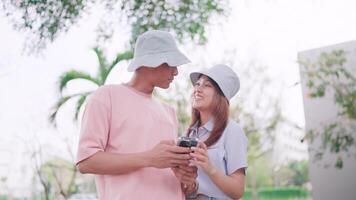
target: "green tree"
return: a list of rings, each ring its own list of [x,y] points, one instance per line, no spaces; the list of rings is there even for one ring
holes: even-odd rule
[[[288,164],[288,166],[291,170],[293,173],[290,181],[289,184],[295,186],[302,186],[309,181],[309,177],[308,162],[304,160],[305,161],[293,161]]]
[[[291,161],[284,165],[279,167],[275,172],[278,182],[275,183],[275,186],[283,187],[290,186],[298,186],[300,187],[305,185],[309,180],[308,162],[305,160],[301,160],[303,161]]]
[[[247,171],[246,182],[246,187],[252,189],[252,193],[256,193],[251,195],[255,197],[257,196],[258,189],[262,188],[263,187],[272,187],[273,185],[273,174],[272,167],[270,164],[270,154],[263,154],[265,155],[256,160],[253,163],[249,163],[249,166]]]
[[[271,160],[274,143],[276,134],[279,130],[279,125],[282,124],[291,125],[281,113],[280,103],[279,99],[267,91],[273,83],[268,76],[266,72],[267,67],[255,62],[251,62],[244,66],[239,67],[243,69],[240,74],[241,84],[241,92],[236,101],[231,102],[231,117],[237,121],[239,121],[248,139],[248,159],[249,169],[247,173],[246,185],[251,188],[252,198],[257,199],[258,191],[261,187],[272,186],[273,182],[273,167],[268,160]],[[278,91],[278,88],[273,88],[274,92]]]
[[[33,178],[33,182],[39,180],[40,183],[43,190],[43,191],[41,194],[41,199],[42,197],[46,200],[50,200],[51,196],[51,191],[52,185],[46,173],[43,169],[43,163],[44,165],[42,149],[41,148],[35,149],[34,149],[32,145],[31,150],[32,150],[31,155],[31,159],[33,164],[32,166],[34,171]]]
[[[44,163],[40,168],[40,172],[45,178],[48,182],[52,189],[54,194],[53,194],[56,198],[54,199],[58,199],[59,197],[60,196],[65,199],[69,198],[71,194],[73,194],[77,192],[77,188],[75,184],[75,180],[77,173],[76,165],[75,167],[72,162],[66,160],[58,157],[55,157],[50,160]]]
[[[131,28],[131,44],[136,40],[137,36],[146,31],[153,29],[170,30],[174,32],[181,41],[185,38],[190,38],[199,44],[204,44],[206,41],[206,26],[213,15],[226,13],[227,9],[228,0],[184,0],[180,1],[172,0],[148,0],[144,1],[140,0],[107,0],[103,1],[85,0],[76,0],[72,1],[64,0],[21,0],[17,1],[7,0],[1,0],[3,10],[14,26],[18,30],[27,32],[29,37],[28,46],[35,50],[42,49],[61,35],[69,30],[82,19],[85,14],[90,15],[93,8],[103,8],[103,14],[97,27],[98,32],[97,37],[99,43],[105,41],[113,36],[118,23],[125,20]]]
[[[98,87],[104,85],[109,75],[112,70],[120,61],[132,59],[133,55],[132,51],[128,51],[117,55],[113,61],[109,62],[105,57],[102,51],[98,48],[94,48],[94,51],[97,57],[99,65],[98,66],[98,70],[97,75],[93,76],[85,72],[74,70],[69,71],[62,74],[59,78],[59,83],[58,88],[61,95],[55,105],[54,105],[49,117],[50,122],[56,127],[56,117],[59,110],[63,105],[71,99],[77,99],[74,117],[75,122],[78,118],[80,110],[84,103],[86,99],[93,91],[89,91],[68,95],[64,96],[62,95],[63,91],[67,86],[69,82],[80,79],[88,81],[94,84]]]
[[[239,117],[234,117],[242,122],[243,129],[248,138],[248,159],[249,171],[253,172],[247,174],[246,186],[250,188],[252,193],[252,198],[256,199],[258,194],[258,189],[262,187],[272,186],[273,180],[272,167],[267,160],[271,160],[271,154],[273,149],[274,139],[274,135],[278,130],[277,125],[284,122],[278,104],[274,104],[276,105],[270,107],[271,110],[275,112],[275,114],[271,116],[267,116],[260,118],[254,112],[250,112],[244,109],[242,105],[238,106],[234,108],[232,114]]]

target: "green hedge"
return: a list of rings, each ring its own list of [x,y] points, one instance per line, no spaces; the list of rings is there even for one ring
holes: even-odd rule
[[[292,187],[284,187],[282,188],[262,188],[258,190],[257,197],[258,200],[270,200],[275,199],[280,200],[309,199],[309,192],[306,190],[302,188]],[[252,191],[249,189],[247,189],[243,197],[243,200],[248,200],[252,199]]]

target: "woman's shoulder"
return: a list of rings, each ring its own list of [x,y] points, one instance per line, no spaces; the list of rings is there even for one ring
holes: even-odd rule
[[[239,137],[239,138],[241,137],[246,138],[246,136],[243,129],[241,125],[234,120],[233,119],[229,119],[227,126],[225,130],[225,135],[226,133],[227,137]]]
[[[241,131],[243,132],[243,130],[240,124],[238,123],[234,120],[230,118],[228,121],[228,123],[226,129],[230,130]]]

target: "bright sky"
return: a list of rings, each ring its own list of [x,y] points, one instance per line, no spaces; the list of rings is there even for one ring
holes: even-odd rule
[[[238,73],[243,70],[238,66],[246,66],[249,62],[254,61],[268,68],[268,73],[275,81],[273,88],[278,88],[278,92],[282,89],[281,100],[283,107],[283,114],[300,125],[304,127],[304,117],[301,90],[299,86],[291,87],[294,83],[299,81],[299,74],[297,62],[297,52],[305,50],[345,42],[356,39],[356,2],[352,0],[300,0],[296,1],[276,0],[254,0],[232,1],[232,14],[223,21],[214,21],[208,33],[209,42],[204,48],[187,45],[181,47],[190,57],[193,63],[183,70],[177,81],[183,81],[188,72],[198,69],[206,65],[210,66],[227,59],[231,51],[237,52],[234,57],[235,69]],[[60,37],[39,56],[28,56],[22,54],[24,35],[13,30],[5,18],[1,16],[0,21],[0,79],[0,176],[8,176],[6,189],[15,192],[26,191],[29,187],[31,170],[28,164],[30,160],[24,156],[27,149],[24,143],[31,144],[34,137],[38,138],[38,143],[42,144],[48,155],[62,154],[67,155],[66,151],[62,149],[65,139],[70,140],[74,150],[78,134],[78,127],[74,126],[71,120],[72,107],[68,104],[59,115],[59,126],[57,132],[49,127],[46,120],[48,111],[57,98],[56,82],[61,73],[73,68],[95,73],[97,62],[95,55],[91,49],[94,43],[94,30],[91,25],[96,23],[95,17],[87,18],[75,27],[67,34]],[[110,44],[107,53],[111,58],[118,52],[124,49],[127,39],[127,29],[123,28]],[[126,63],[121,63],[110,76],[109,83],[117,83],[127,81],[131,75],[126,70]],[[87,87],[77,83],[82,87]]]

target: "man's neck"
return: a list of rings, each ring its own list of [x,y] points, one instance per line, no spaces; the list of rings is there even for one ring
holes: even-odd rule
[[[129,86],[143,93],[149,94],[151,95],[153,91],[154,87],[145,80],[139,77],[138,75],[134,74],[130,81],[126,84]]]

